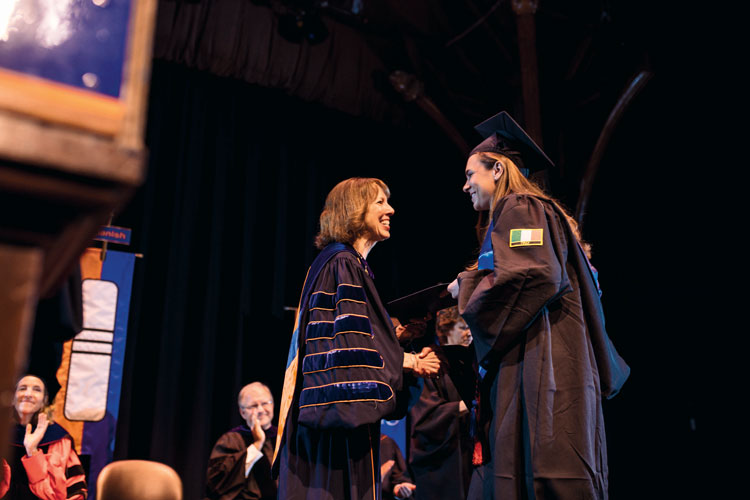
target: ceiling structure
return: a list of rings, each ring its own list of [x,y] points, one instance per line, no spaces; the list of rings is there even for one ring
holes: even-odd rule
[[[281,89],[293,96],[395,126],[408,126],[415,113],[428,118],[464,153],[478,140],[472,126],[501,110],[508,110],[551,155],[561,172],[568,172],[585,192],[588,175],[589,186],[608,141],[617,128],[618,122],[655,73],[657,56],[653,42],[655,15],[638,1],[604,0],[360,0],[160,0],[155,42],[155,57],[267,87]]]

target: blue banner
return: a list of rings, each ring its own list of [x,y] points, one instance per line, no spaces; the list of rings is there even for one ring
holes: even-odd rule
[[[381,419],[381,433],[388,436],[394,440],[398,445],[404,458],[408,461],[407,431],[406,418],[403,418],[399,420],[389,420]]]
[[[90,500],[95,500],[97,477],[103,467],[112,461],[119,410],[127,336],[128,318],[135,258],[133,254],[109,250],[102,262],[100,248],[88,248],[80,258],[81,266],[83,310],[83,329],[71,340],[66,342],[62,362],[58,372],[58,380],[62,386],[55,399],[55,420],[70,433],[80,454],[90,457],[87,477]]]

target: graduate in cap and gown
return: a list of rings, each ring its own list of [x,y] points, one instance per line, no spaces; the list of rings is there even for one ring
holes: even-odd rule
[[[399,418],[406,413],[406,398],[400,397],[404,370],[420,376],[436,376],[440,366],[437,356],[428,349],[418,354],[405,353],[400,345],[395,328],[375,288],[374,277],[366,259],[374,245],[389,238],[394,210],[388,203],[389,191],[384,182],[372,178],[351,178],[338,183],[328,195],[320,219],[320,230],[315,243],[321,251],[311,265],[303,287],[288,358],[282,398],[274,468],[279,474],[279,499],[352,500],[381,498],[380,459],[380,422],[382,418]]]
[[[606,332],[597,276],[589,261],[590,249],[581,239],[575,220],[528,177],[529,173],[552,167],[552,162],[516,122],[504,111],[475,127],[485,139],[471,151],[466,164],[463,191],[470,195],[474,210],[489,214],[476,264],[458,275],[448,290],[458,298],[459,311],[471,329],[479,370],[478,396],[475,411],[478,416],[473,461],[475,467],[468,498],[495,499],[600,499],[608,497],[608,474],[602,398],[611,398],[620,390],[630,371],[615,349]]]

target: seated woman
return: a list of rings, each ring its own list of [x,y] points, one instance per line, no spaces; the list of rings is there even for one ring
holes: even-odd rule
[[[288,360],[279,423],[279,498],[289,500],[379,499],[381,483],[379,461],[380,419],[394,414],[404,370],[423,376],[436,376],[441,365],[434,352],[417,355],[405,353],[399,344],[393,324],[377,292],[366,257],[375,244],[390,237],[392,208],[388,203],[389,190],[381,180],[368,178],[352,178],[341,182],[329,193],[320,220],[320,231],[315,244],[322,250],[311,266],[304,284]]]
[[[17,382],[13,403],[15,411],[14,415],[17,423],[12,437],[8,460],[3,459],[3,474],[0,486],[0,497],[7,499],[84,500],[88,494],[83,467],[74,449],[72,439],[63,428],[51,421],[44,409],[48,402],[48,394],[46,386],[40,378],[27,374]]]

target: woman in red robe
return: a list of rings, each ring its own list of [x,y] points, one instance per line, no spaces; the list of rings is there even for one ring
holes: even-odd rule
[[[18,380],[13,401],[16,424],[12,438],[8,460],[3,459],[3,474],[0,483],[0,497],[14,500],[29,499],[60,500],[85,500],[87,493],[85,474],[78,456],[74,449],[72,439],[62,427],[51,422],[44,410],[48,402],[47,387],[39,377],[27,375]]]

